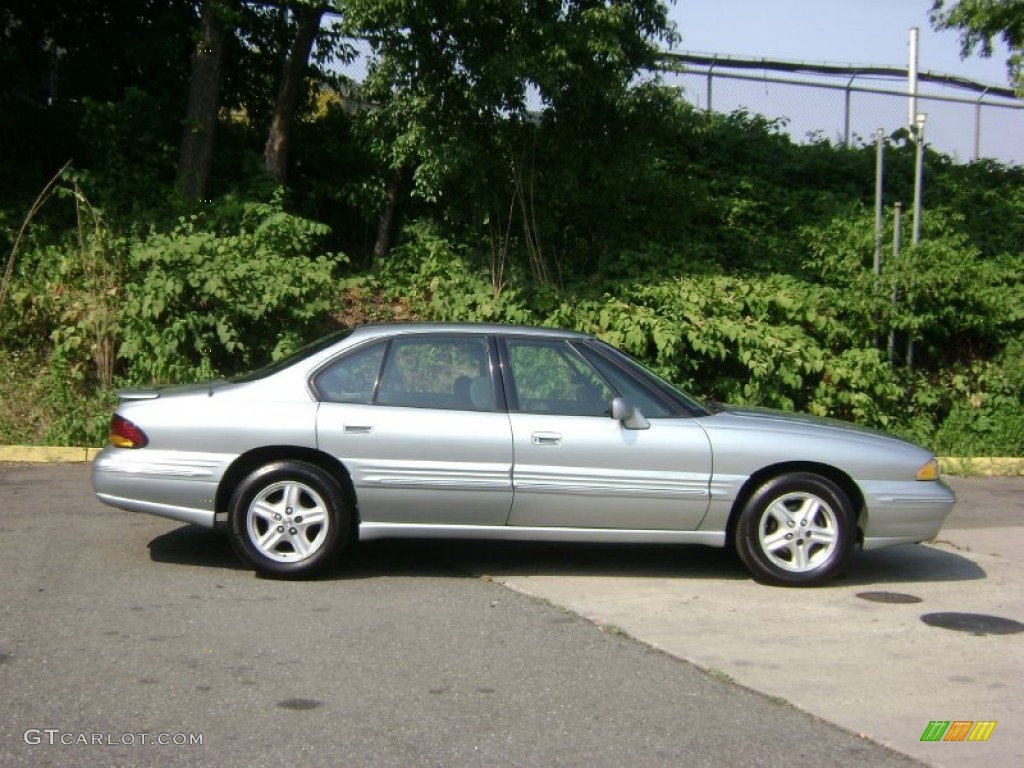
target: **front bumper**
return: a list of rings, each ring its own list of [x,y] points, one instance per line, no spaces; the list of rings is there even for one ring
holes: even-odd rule
[[[908,543],[917,543],[935,538],[956,502],[955,493],[942,481],[909,481],[900,483],[888,482],[862,485],[867,509],[867,520],[864,529],[863,549],[867,550]]]

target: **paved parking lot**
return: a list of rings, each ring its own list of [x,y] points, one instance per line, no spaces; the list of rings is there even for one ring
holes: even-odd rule
[[[907,546],[859,554],[849,572],[828,587],[813,590],[772,588],[754,585],[738,562],[713,550],[666,548],[525,548],[524,552],[489,546],[479,553],[463,552],[459,562],[514,589],[542,597],[600,624],[612,625],[634,637],[725,678],[789,702],[806,711],[939,767],[1024,765],[1024,633],[1012,630],[1024,628],[1024,478],[952,479],[959,502],[934,546]],[[921,736],[931,720],[998,722],[987,743],[921,742]],[[965,632],[925,624],[925,614],[975,613],[963,620]]]
[[[1021,764],[1022,634],[974,634],[927,626],[921,614],[956,610],[1024,621],[1021,521],[1024,480],[956,481],[961,502],[939,544],[862,554],[844,579],[817,591],[774,589],[753,584],[735,559],[720,551],[691,547],[574,547],[555,545],[379,542],[365,547],[331,579],[298,583],[262,581],[239,567],[223,538],[176,523],[109,509],[94,501],[88,491],[88,465],[0,467],[5,512],[0,521],[0,702],[0,765],[277,765],[286,761],[327,765],[611,765],[908,766],[916,763],[876,741],[936,766]],[[920,743],[920,735],[931,720],[995,720],[997,725],[987,743]],[[869,591],[912,596],[921,602],[872,602],[857,595]],[[200,734],[203,744],[182,744]]]

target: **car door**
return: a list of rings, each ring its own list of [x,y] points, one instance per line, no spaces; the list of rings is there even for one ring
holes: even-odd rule
[[[668,530],[696,530],[708,508],[712,455],[708,438],[701,427],[690,418],[650,418],[648,429],[627,429],[623,422],[610,418],[610,403],[616,396],[630,396],[621,382],[617,387],[568,341],[526,337],[510,337],[501,344],[515,456],[513,471],[514,501],[508,524],[518,526]]]
[[[371,523],[489,525],[505,525],[511,506],[512,439],[508,416],[494,378],[497,365],[493,342],[484,335],[407,334],[352,350],[314,374],[313,387],[320,401],[316,431],[320,447],[339,459],[349,471],[357,497],[361,522]]]

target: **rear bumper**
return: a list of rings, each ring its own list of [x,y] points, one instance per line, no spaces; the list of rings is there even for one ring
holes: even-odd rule
[[[217,488],[224,471],[233,457],[219,454],[198,454],[176,452],[124,449],[108,446],[94,459],[92,471],[92,482],[95,495],[104,503],[117,508],[159,516],[208,528],[215,527],[215,507]]]
[[[198,509],[144,501],[136,499],[122,497],[96,491],[95,496],[104,503],[117,508],[131,511],[144,513],[192,524],[211,529],[215,527],[215,514],[213,509]]]

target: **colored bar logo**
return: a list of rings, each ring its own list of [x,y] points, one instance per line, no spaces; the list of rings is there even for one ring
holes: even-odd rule
[[[997,725],[997,721],[930,721],[919,741],[987,741]]]

